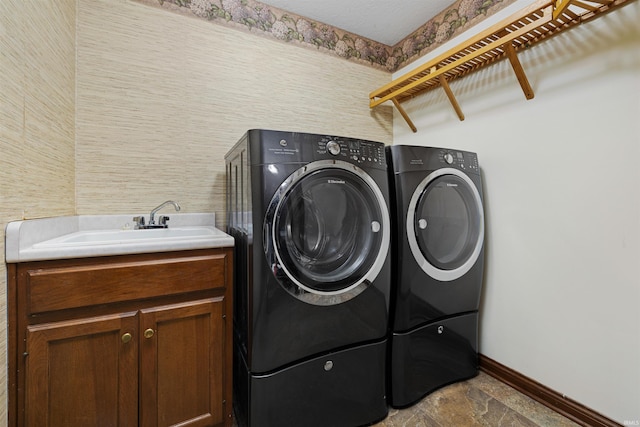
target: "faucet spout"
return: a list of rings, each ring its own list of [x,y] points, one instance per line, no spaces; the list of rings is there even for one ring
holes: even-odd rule
[[[173,205],[176,211],[180,211],[181,209],[180,205],[176,202],[171,200],[168,200],[158,206],[151,211],[148,225],[151,226],[151,225],[155,225],[155,218],[154,220],[155,215],[159,210],[168,205]]]

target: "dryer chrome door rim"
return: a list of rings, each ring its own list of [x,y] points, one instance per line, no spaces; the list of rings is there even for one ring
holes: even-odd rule
[[[311,163],[297,170],[284,181],[273,196],[265,215],[263,248],[273,273],[287,292],[302,301],[316,305],[334,305],[350,300],[364,291],[379,274],[388,255],[390,238],[390,220],[386,200],[376,182],[364,170],[350,163],[337,160],[324,160]],[[335,202],[335,206],[322,201],[323,196]]]
[[[423,271],[433,278],[445,282],[455,280],[467,273],[475,264],[483,248],[484,236],[484,214],[482,200],[479,192],[472,180],[462,171],[452,168],[443,168],[430,173],[416,188],[409,203],[406,221],[406,228],[408,243],[414,258]],[[465,184],[465,188],[471,195],[471,203],[475,204],[478,226],[477,237],[470,253],[460,265],[452,269],[445,269],[437,267],[425,257],[417,238],[418,232],[416,228],[416,212],[423,193],[436,179],[446,175],[453,175]],[[418,218],[418,228],[430,227],[425,220]]]

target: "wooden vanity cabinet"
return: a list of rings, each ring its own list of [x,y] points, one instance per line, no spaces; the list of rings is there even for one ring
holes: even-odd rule
[[[9,421],[11,426],[41,427],[108,426],[182,426],[187,427],[232,426],[232,414],[232,248],[223,248],[177,252],[66,260],[28,262],[8,265],[9,329]]]

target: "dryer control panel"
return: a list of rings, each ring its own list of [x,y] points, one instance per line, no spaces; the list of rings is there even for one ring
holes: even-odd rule
[[[394,145],[387,147],[392,163],[393,170],[396,174],[400,173],[420,171],[431,171],[445,167],[458,169],[467,173],[480,174],[478,158],[476,153],[455,149],[422,146],[400,145]]]
[[[444,164],[456,167],[462,170],[467,170],[475,172],[479,172],[479,169],[477,155],[474,153],[456,150],[442,149],[439,154],[439,161]]]
[[[370,141],[329,136],[325,136],[318,141],[314,160],[335,159],[346,161],[359,165],[385,167],[385,154],[384,145],[381,143]]]

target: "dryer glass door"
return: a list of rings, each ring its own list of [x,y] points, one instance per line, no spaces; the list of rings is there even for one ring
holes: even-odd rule
[[[467,175],[455,169],[441,169],[429,175],[418,187],[410,203],[409,215],[407,222],[409,241],[414,256],[425,272],[436,279],[446,281],[454,280],[467,272],[475,263],[481,251],[484,237],[484,219],[482,203],[479,193],[474,184]]]
[[[267,237],[267,257],[271,249],[275,258],[274,273],[289,292],[300,299],[314,304],[325,305],[343,302],[360,293],[379,272],[387,254],[389,238],[389,222],[385,199],[378,187],[368,174],[352,165],[340,162],[316,162],[293,174],[283,185],[272,201],[264,228],[271,234]]]

